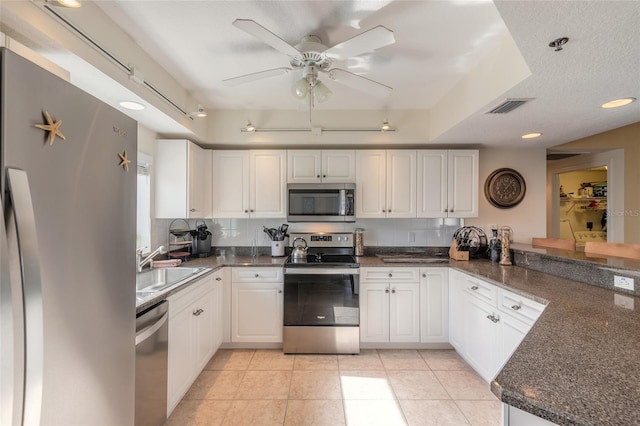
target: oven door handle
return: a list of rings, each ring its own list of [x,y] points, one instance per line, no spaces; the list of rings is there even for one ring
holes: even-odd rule
[[[359,268],[339,268],[303,267],[297,267],[293,268],[284,268],[284,275],[359,275]]]

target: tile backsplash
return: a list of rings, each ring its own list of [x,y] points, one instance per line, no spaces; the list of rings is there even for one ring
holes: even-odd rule
[[[464,224],[462,219],[452,218],[432,218],[428,219],[363,219],[353,223],[289,223],[289,232],[352,232],[357,228],[364,228],[364,246],[403,246],[410,247],[449,246],[455,231]],[[212,246],[251,246],[255,239],[257,246],[266,246],[270,244],[268,237],[263,231],[263,226],[274,229],[287,222],[283,219],[203,219],[212,235]],[[152,243],[154,247],[167,244],[169,239],[169,229],[172,219],[157,219],[153,221],[152,238]],[[196,229],[196,223],[201,224],[203,220],[188,219],[190,229]]]

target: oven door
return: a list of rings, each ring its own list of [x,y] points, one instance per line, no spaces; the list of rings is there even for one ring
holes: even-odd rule
[[[355,268],[286,268],[284,280],[284,326],[333,327],[359,327],[359,321],[359,270]]]

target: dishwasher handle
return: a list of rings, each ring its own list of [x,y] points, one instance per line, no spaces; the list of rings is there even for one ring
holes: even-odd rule
[[[146,340],[150,337],[157,331],[167,322],[168,318],[168,312],[160,317],[157,321],[136,333],[135,344],[138,345]]]

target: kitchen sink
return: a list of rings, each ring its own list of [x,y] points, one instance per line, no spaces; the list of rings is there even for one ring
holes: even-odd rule
[[[173,268],[158,268],[145,271],[137,274],[136,279],[136,290],[139,295],[142,293],[154,293],[163,290],[189,278],[204,272],[208,268],[200,267],[195,268],[187,267],[177,267]]]
[[[414,253],[403,253],[400,254],[376,255],[385,263],[448,263],[450,259],[446,256],[440,255],[429,255]]]

